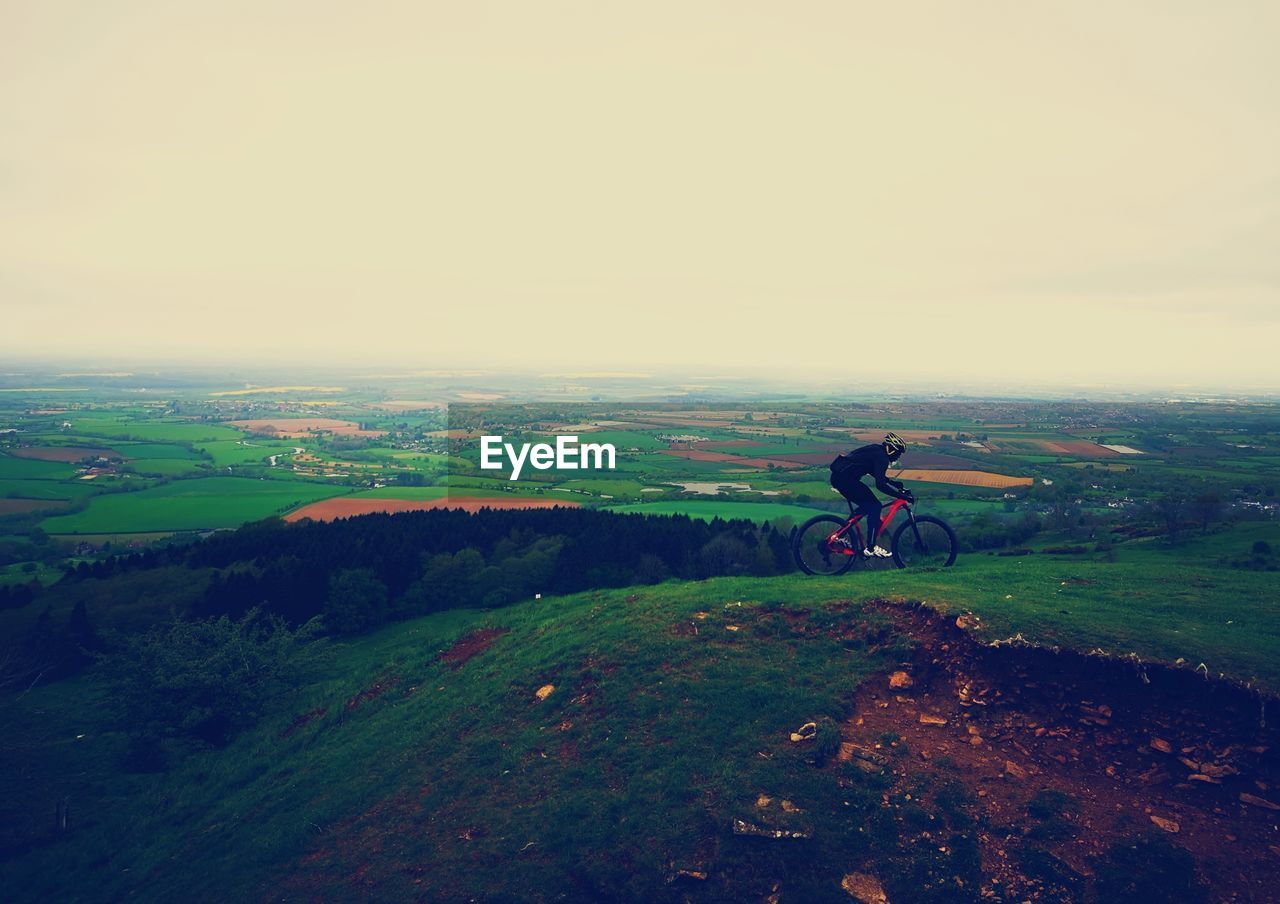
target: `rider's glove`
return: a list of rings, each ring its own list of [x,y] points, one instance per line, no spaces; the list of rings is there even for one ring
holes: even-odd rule
[[[909,490],[903,490],[903,499],[910,504],[915,504],[915,497],[913,493]]]

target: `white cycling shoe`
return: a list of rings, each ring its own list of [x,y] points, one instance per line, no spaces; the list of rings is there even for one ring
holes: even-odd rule
[[[885,558],[892,557],[892,553],[877,545],[877,546],[863,550],[863,556],[868,557]]]

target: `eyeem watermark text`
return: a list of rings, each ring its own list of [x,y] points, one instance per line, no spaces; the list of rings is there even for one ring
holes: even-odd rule
[[[480,468],[487,470],[499,470],[505,467],[504,458],[510,462],[511,472],[509,479],[513,481],[518,480],[526,463],[538,470],[612,469],[616,468],[616,451],[613,444],[578,443],[577,435],[558,435],[554,446],[544,443],[535,444],[523,443],[518,448],[509,443],[504,443],[502,436],[485,435],[481,437],[481,453]]]

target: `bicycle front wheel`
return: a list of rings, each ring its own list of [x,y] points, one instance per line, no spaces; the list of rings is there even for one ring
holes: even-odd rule
[[[940,519],[930,516],[917,516],[913,521],[909,520],[900,526],[893,536],[892,547],[893,558],[899,567],[918,569],[949,567],[955,562],[958,551],[958,541],[952,528]]]
[[[849,570],[856,558],[852,551],[830,546],[829,539],[845,524],[845,520],[833,515],[819,515],[807,521],[796,530],[792,540],[792,550],[797,566],[808,575],[840,575]],[[852,541],[857,544],[856,533],[851,529],[850,533]]]

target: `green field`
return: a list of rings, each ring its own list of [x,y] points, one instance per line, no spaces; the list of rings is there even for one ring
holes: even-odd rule
[[[213,442],[198,442],[193,445],[195,449],[212,459],[215,468],[224,469],[230,466],[267,465],[267,458],[272,455],[290,455],[297,446],[289,444],[267,443],[255,440],[224,440]]]
[[[176,460],[181,459],[200,461],[202,457],[188,446],[171,443],[159,443],[113,442],[111,447],[129,460],[166,459]]]
[[[79,499],[94,495],[96,491],[93,485],[97,481],[24,479],[0,479],[0,497],[39,499]]]
[[[88,534],[196,530],[227,527],[285,512],[295,507],[345,492],[347,488],[290,481],[267,481],[230,477],[206,477],[179,481],[130,493],[116,493],[94,497],[83,512],[46,519],[41,526],[49,534]]]
[[[352,494],[352,498],[385,498],[415,500],[427,500],[443,498],[449,495],[449,487],[445,486],[387,486],[379,488],[364,490]],[[488,493],[478,490],[473,493],[469,492],[468,495],[497,495],[497,493]]]
[[[244,434],[233,428],[216,425],[184,422],[168,422],[162,423],[146,420],[131,422],[107,422],[93,423],[86,427],[84,422],[75,422],[74,428],[87,436],[158,442],[194,443],[210,441],[243,439]]]
[[[74,476],[76,470],[75,466],[67,463],[25,458],[0,454],[0,480],[39,480],[62,479]]]
[[[207,462],[197,459],[142,458],[130,461],[131,469],[140,475],[167,477],[178,477],[196,475],[209,475],[212,466]]]

